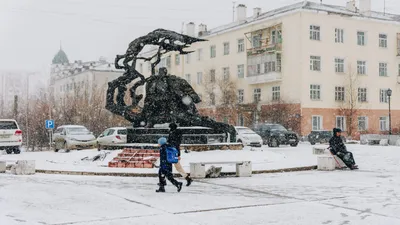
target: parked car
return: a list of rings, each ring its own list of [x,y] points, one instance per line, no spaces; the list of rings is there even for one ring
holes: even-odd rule
[[[123,127],[115,127],[107,129],[102,133],[102,135],[101,133],[97,139],[98,149],[99,150],[104,146],[115,144],[123,144],[127,143],[127,129]]]
[[[308,136],[308,141],[309,141],[311,145],[315,145],[317,143],[328,143],[330,138],[333,136],[333,132],[331,131],[311,131],[311,132]],[[346,138],[343,136],[341,136],[341,137],[345,143],[346,142]]]
[[[6,150],[6,154],[10,154],[14,152],[14,154],[20,154],[20,148],[22,144],[22,132],[19,128],[19,126],[16,120],[10,119],[0,119],[0,150]]]
[[[268,145],[270,147],[279,147],[279,145],[289,145],[293,147],[297,146],[299,142],[299,138],[297,134],[296,133],[292,131],[288,131],[285,127],[279,124],[272,124],[262,123],[264,124],[259,124],[255,126],[253,130],[262,137],[263,141],[263,143]]]
[[[263,143],[263,141],[260,135],[259,135],[249,128],[247,127],[239,126],[235,126],[236,134],[237,132],[236,136],[237,142],[241,142],[244,146],[248,146],[261,147]]]
[[[68,151],[72,149],[76,149],[79,150],[87,148],[95,148],[97,145],[97,141],[95,136],[86,127],[77,125],[65,125],[57,128],[55,132],[53,137],[54,141],[54,149],[56,153],[61,149]]]

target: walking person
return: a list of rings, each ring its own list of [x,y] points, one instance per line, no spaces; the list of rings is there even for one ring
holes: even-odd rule
[[[352,153],[348,151],[341,137],[341,129],[337,128],[333,128],[333,137],[329,140],[330,150],[332,154],[337,156],[344,162],[346,166],[352,170],[357,169],[359,168],[356,164]]]
[[[168,138],[168,144],[173,147],[175,147],[178,151],[179,160],[178,163],[174,164],[176,170],[180,173],[182,177],[184,177],[187,182],[186,186],[190,186],[193,180],[192,179],[189,174],[186,173],[180,163],[181,158],[181,154],[180,147],[182,140],[182,134],[181,130],[177,129],[178,127],[176,123],[171,123],[169,126],[170,130]]]
[[[158,143],[160,147],[160,166],[158,174],[159,180],[159,189],[156,190],[156,192],[165,192],[166,180],[166,178],[175,186],[177,187],[177,191],[180,192],[182,188],[182,182],[178,182],[178,181],[174,179],[172,172],[172,164],[168,162],[167,157],[167,139],[163,137],[158,140]]]

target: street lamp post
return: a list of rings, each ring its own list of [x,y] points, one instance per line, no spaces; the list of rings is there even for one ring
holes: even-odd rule
[[[393,134],[392,133],[391,124],[391,100],[392,90],[389,88],[387,91],[388,100],[389,108],[389,135]]]

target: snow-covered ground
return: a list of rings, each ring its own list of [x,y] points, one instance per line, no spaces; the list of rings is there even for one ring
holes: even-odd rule
[[[49,175],[40,174],[29,176],[15,176],[8,174],[0,174],[0,225],[11,225],[17,224],[40,225],[44,224],[87,225],[173,224],[178,225],[196,224],[207,225],[241,225],[245,224],[310,225],[324,224],[341,225],[349,224],[364,225],[393,225],[400,224],[400,147],[380,147],[353,145],[348,145],[349,150],[353,152],[360,167],[359,171],[335,171],[331,172],[313,171],[258,175],[248,178],[229,178],[198,180],[189,187],[184,187],[180,194],[170,184],[166,187],[167,193],[155,193],[157,178],[135,178]],[[272,154],[281,155],[281,151],[292,151],[296,149],[284,148],[273,150],[264,150]],[[306,149],[306,145],[302,145],[297,150]],[[304,154],[311,154],[311,150],[304,150]]]
[[[301,144],[295,148],[288,146],[283,146],[277,149],[269,148],[266,145],[261,148],[253,148],[247,147],[242,151],[219,151],[197,152],[191,152],[187,154],[182,151],[182,164],[185,170],[190,170],[189,162],[232,161],[241,160],[252,161],[253,166],[253,170],[260,170],[279,169],[283,168],[309,166],[316,165],[316,156],[312,154],[312,146],[308,144]],[[111,151],[104,161],[99,161],[93,162],[80,160],[85,157],[91,158],[100,153],[96,150],[83,150],[81,151],[73,151],[69,153],[65,153],[61,152],[57,153],[53,152],[24,152],[19,155],[1,155],[0,160],[4,160],[11,164],[18,160],[36,160],[36,169],[53,170],[96,172],[147,173],[157,173],[158,169],[124,168],[107,168],[108,162],[114,158],[122,150]],[[222,171],[229,172],[235,172],[235,165],[225,165]]]

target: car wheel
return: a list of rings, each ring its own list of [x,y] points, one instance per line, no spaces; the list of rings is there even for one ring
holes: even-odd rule
[[[7,148],[6,151],[7,154],[12,154],[13,151],[11,150],[13,149]]]
[[[98,151],[101,151],[101,145],[99,144],[97,144],[97,147]]]
[[[311,145],[315,145],[317,143],[313,142],[310,142]]]
[[[292,147],[297,147],[298,146],[298,142],[297,143],[293,143],[289,145]]]
[[[15,154],[20,154],[21,153],[20,148],[16,147],[16,149],[15,147],[13,151],[14,153]]]
[[[275,148],[279,147],[279,143],[277,139],[276,138],[272,138],[270,142],[271,147],[275,147],[273,148],[277,147]]]
[[[68,149],[68,147],[67,142],[64,142],[63,148],[67,153],[71,151]]]

